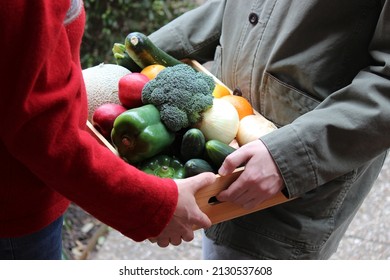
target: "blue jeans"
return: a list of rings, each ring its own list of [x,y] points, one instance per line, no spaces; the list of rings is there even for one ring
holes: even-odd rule
[[[35,233],[15,238],[0,238],[0,260],[60,260],[62,257],[62,232],[63,218],[62,216],[46,227]]]

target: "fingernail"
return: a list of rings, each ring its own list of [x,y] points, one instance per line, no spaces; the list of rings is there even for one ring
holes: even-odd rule
[[[218,171],[219,175],[224,176],[227,174],[226,169],[222,166]]]

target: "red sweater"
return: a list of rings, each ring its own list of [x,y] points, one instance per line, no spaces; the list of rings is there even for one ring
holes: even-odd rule
[[[71,200],[105,223],[120,231],[125,235],[137,241],[159,234],[171,218],[175,209],[178,196],[176,184],[171,179],[162,179],[142,173],[115,156],[107,149],[99,144],[84,130],[87,117],[87,102],[79,58],[79,53],[85,20],[84,9],[70,22],[64,23],[71,0],[1,0],[0,5],[0,54],[0,65],[2,69],[0,79],[0,237],[18,236],[34,232],[47,225],[64,213]]]

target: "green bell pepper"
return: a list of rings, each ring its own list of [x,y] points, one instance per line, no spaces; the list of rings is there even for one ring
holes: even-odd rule
[[[157,155],[172,144],[175,138],[175,134],[166,129],[165,125],[161,122],[159,110],[153,105],[150,104],[131,109],[124,112],[115,119],[111,135],[112,142],[120,157],[130,164],[134,164]]]
[[[154,157],[144,161],[137,167],[146,173],[154,175],[163,178],[168,178],[179,179],[184,178],[184,166],[177,158],[166,155],[158,155]]]

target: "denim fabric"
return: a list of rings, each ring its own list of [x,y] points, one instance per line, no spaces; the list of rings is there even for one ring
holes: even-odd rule
[[[62,256],[62,232],[63,218],[62,216],[40,231],[25,236],[14,238],[0,238],[0,260],[60,260]]]

